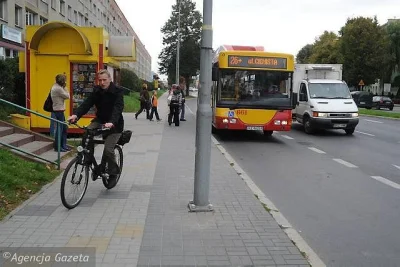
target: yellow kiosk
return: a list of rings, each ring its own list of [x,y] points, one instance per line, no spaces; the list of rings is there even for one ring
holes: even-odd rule
[[[79,27],[63,22],[56,21],[40,26],[26,26],[25,51],[19,55],[20,71],[25,72],[26,88],[26,108],[51,117],[50,113],[43,110],[43,105],[54,82],[57,74],[63,73],[67,74],[67,85],[71,98],[66,101],[65,117],[70,116],[75,108],[92,92],[94,86],[97,82],[96,72],[100,69],[107,69],[111,72],[113,83],[120,84],[120,66],[122,61],[136,61],[136,47],[134,38],[130,36],[110,36],[103,28]],[[29,120],[25,125],[30,125],[30,129],[37,132],[49,132],[50,126],[50,121],[33,114],[27,114],[25,119]],[[94,116],[95,110],[93,109],[79,121],[79,125],[88,125]],[[81,133],[80,129],[72,126],[68,129],[68,133]]]

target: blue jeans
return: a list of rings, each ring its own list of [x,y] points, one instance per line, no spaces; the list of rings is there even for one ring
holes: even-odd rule
[[[59,123],[55,123],[55,127],[54,125],[55,129],[56,127],[55,134],[54,149],[57,150],[58,146],[58,128],[60,128],[61,146],[61,148],[59,149],[67,148],[67,125],[63,124],[56,125]],[[55,120],[56,119],[60,121],[65,122],[65,116],[63,111],[56,111],[54,112],[55,116]]]
[[[50,123],[50,135],[51,137],[55,137],[56,128],[56,124],[55,122],[51,120]],[[56,119],[55,114],[54,112],[51,112],[51,118]]]

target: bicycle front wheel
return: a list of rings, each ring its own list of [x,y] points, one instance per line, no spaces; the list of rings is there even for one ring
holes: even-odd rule
[[[89,171],[89,167],[78,163],[77,158],[74,158],[68,165],[64,172],[61,183],[60,193],[62,202],[65,207],[69,209],[73,209],[80,203],[83,198],[88,186]],[[71,192],[67,189],[70,187],[72,188]]]
[[[120,170],[120,174],[117,175],[115,185],[117,184],[119,180],[122,173],[123,165],[123,153],[122,148],[118,145],[116,145],[114,149],[115,157],[115,158]],[[114,186],[110,186],[106,177],[104,177],[102,178],[103,184],[107,189],[112,189]]]

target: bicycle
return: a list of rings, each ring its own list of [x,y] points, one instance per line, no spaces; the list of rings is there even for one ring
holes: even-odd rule
[[[109,178],[107,162],[103,169],[100,164],[98,164],[94,154],[95,144],[104,144],[105,142],[104,138],[100,139],[93,138],[110,130],[109,128],[100,128],[90,129],[85,126],[82,127],[74,123],[78,128],[82,129],[86,132],[82,138],[81,144],[77,148],[78,153],[76,157],[70,161],[65,170],[62,178],[60,192],[62,202],[65,207],[69,209],[73,209],[82,201],[87,189],[89,177],[89,170],[92,170],[92,180],[94,181],[101,177],[104,186],[108,189],[115,187],[119,180],[123,169],[123,145],[129,142],[133,131],[127,130],[123,131],[120,138],[114,148],[117,163],[119,167],[120,171],[116,178],[116,182],[114,185],[110,185],[108,181]],[[83,190],[73,203],[67,201],[65,189],[68,175],[72,168],[72,173],[71,184],[79,186],[83,184]],[[80,169],[79,174],[75,177],[78,169]],[[81,169],[77,167],[81,165]]]

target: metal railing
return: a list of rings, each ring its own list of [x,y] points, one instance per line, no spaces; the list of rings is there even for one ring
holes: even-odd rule
[[[0,103],[4,103],[9,105],[23,110],[41,117],[47,119],[56,123],[57,127],[57,155],[58,153],[57,161],[52,161],[28,151],[23,150],[15,146],[10,145],[0,141],[0,145],[2,145],[9,148],[17,151],[31,156],[42,160],[49,163],[55,164],[57,165],[57,169],[60,170],[61,158],[60,150],[61,140],[61,124],[69,125],[65,122],[63,122],[53,118],[44,115],[34,111],[0,98]]]

